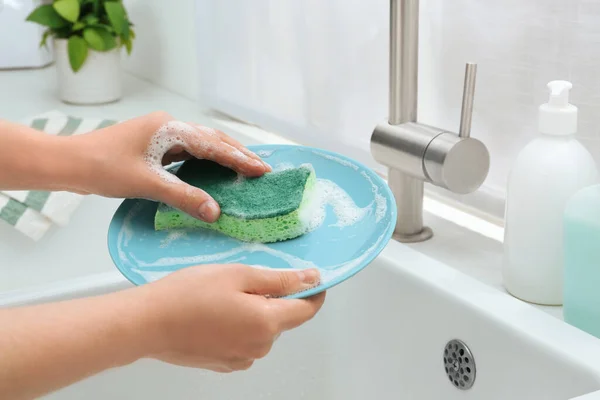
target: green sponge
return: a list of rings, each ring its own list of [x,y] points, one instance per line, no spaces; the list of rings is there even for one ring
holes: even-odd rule
[[[232,170],[211,161],[192,159],[184,163],[176,173],[181,180],[202,189],[214,198],[221,208],[221,215],[215,223],[206,223],[163,203],[159,204],[155,217],[155,230],[161,230],[181,228],[206,228],[216,230],[243,241],[267,243],[292,239],[307,232],[307,222],[301,220],[302,211],[308,206],[316,181],[314,170],[309,165],[269,173],[257,178],[241,178]]]

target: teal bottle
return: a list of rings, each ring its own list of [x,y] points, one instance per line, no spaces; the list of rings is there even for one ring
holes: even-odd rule
[[[563,315],[566,322],[588,333],[600,338],[600,185],[595,185],[583,189],[576,193],[569,201],[566,207],[564,217],[564,290]]]

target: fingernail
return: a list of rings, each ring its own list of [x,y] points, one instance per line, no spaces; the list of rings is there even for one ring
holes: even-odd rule
[[[306,270],[298,271],[298,275],[301,281],[306,284],[313,285],[319,282],[320,280],[320,275],[318,270],[314,269],[308,269]]]
[[[199,206],[198,213],[200,218],[205,221],[210,223],[216,221],[219,215],[219,208],[214,201],[208,200]]]
[[[265,167],[268,172],[272,171],[272,167],[267,163],[263,161],[262,162]]]

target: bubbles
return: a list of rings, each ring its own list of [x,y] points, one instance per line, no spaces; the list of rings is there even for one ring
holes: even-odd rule
[[[295,168],[293,164],[288,162],[283,162],[276,165],[276,166],[272,168],[272,172],[279,172]]]
[[[317,179],[315,198],[313,201],[317,204],[312,205],[312,214],[308,222],[309,226],[313,229],[319,226],[324,221],[326,214],[326,205],[331,205],[338,221],[330,226],[339,227],[345,227],[353,225],[361,220],[368,214],[370,207],[360,208],[345,191],[332,181],[325,179]]]
[[[187,232],[183,230],[173,230],[168,233],[166,238],[162,240],[159,247],[164,248],[168,247],[171,243],[179,239],[185,238],[187,234]]]
[[[218,134],[216,130],[212,128],[208,127],[205,127],[200,125],[196,125],[199,130],[203,133],[209,136],[218,136]]]
[[[268,158],[276,151],[274,150],[261,150],[256,153],[259,157],[264,158]]]
[[[238,185],[242,184],[247,178],[241,174],[238,174],[235,180],[232,184],[237,186]]]
[[[204,255],[181,257],[168,257],[160,258],[152,262],[146,262],[139,260],[132,255],[131,256],[137,264],[139,271],[146,272],[160,272],[156,271],[143,270],[146,268],[169,267],[176,265],[187,265],[211,263],[231,263],[230,258],[244,253],[248,253],[263,252],[286,261],[292,268],[298,269],[317,268],[314,263],[292,255],[282,251],[274,249],[266,245],[258,243],[240,243],[240,245],[227,251]]]
[[[379,193],[379,188],[373,181],[365,171],[361,171],[361,175],[371,184],[375,199],[376,208],[375,213],[377,223],[381,221],[381,219],[385,216],[387,209],[387,202],[384,196]]]
[[[196,140],[195,130],[191,125],[178,121],[170,121],[159,128],[152,138],[150,144],[145,153],[145,161],[149,168],[155,172],[168,182],[180,182],[179,178],[165,170],[162,165],[162,160],[165,154],[175,146],[181,146],[185,149],[187,145],[186,141],[190,142]]]
[[[358,171],[359,167],[351,162],[332,155],[321,153],[322,152],[313,151],[313,153],[331,161],[333,161],[337,163],[346,167],[352,168],[353,170]]]
[[[239,150],[236,148],[232,148],[231,153],[232,157],[237,161],[238,159],[239,161],[246,160],[248,157]],[[231,147],[233,146],[228,146]]]

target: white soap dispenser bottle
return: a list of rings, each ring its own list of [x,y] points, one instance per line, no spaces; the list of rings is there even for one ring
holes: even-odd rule
[[[570,197],[579,190],[597,182],[598,172],[592,156],[574,136],[577,130],[577,108],[569,103],[569,94],[572,84],[566,81],[553,81],[548,83],[550,94],[549,102],[539,107],[539,128],[541,135],[523,148],[512,167],[508,180],[505,219],[503,274],[504,286],[513,296],[532,303],[548,305],[561,305],[563,300],[563,217],[566,204]]]

